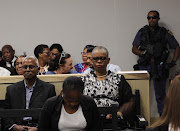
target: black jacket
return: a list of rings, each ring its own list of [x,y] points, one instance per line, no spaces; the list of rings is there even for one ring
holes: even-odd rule
[[[47,100],[44,106],[39,119],[38,128],[39,131],[59,131],[58,128],[58,124],[61,113],[61,108],[63,103],[63,99],[60,95],[51,98]],[[84,130],[89,131],[100,131],[102,130],[102,126],[100,116],[96,105],[94,101],[91,97],[87,96],[83,96],[80,102],[81,107],[82,105],[82,110],[87,123],[86,129]]]
[[[24,80],[18,82],[7,87],[7,89],[5,101],[5,109],[26,109],[26,89],[24,84]],[[36,108],[42,108],[46,100],[51,97],[56,95],[55,88],[55,86],[51,84],[45,82],[37,78],[35,86],[31,97],[29,105],[29,109]],[[21,118],[15,118],[13,119],[4,119],[3,121],[3,125],[5,129],[3,130],[8,130],[8,128],[12,126],[14,124],[21,124],[23,119]]]

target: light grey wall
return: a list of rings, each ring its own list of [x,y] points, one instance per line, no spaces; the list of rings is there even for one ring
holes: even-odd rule
[[[102,45],[108,48],[111,58],[111,62],[120,66],[124,70],[132,70],[132,67],[136,62],[137,57],[131,53],[132,42],[138,30],[147,23],[146,17],[149,10],[154,9],[159,10],[161,17],[160,23],[172,31],[175,35],[178,41],[180,41],[180,26],[177,26],[180,22],[179,16],[180,8],[179,9],[180,1],[178,0],[103,0],[28,0],[0,0],[0,48],[5,44],[11,44],[15,48],[17,56],[26,51],[28,55],[33,55],[33,50],[35,46],[42,43],[50,45],[55,42],[61,43],[67,53],[68,51],[73,57],[74,63],[81,62],[81,58],[80,53],[86,44]]]
[[[33,51],[36,45],[44,43],[50,45],[53,43],[60,43],[64,47],[65,51],[71,54],[75,63],[81,62],[81,57],[80,53],[85,45],[88,44],[100,45],[104,46],[110,51],[111,63],[119,65],[124,70],[133,70],[132,66],[136,63],[137,57],[131,52],[132,42],[138,30],[147,23],[147,14],[149,10],[158,10],[160,13],[160,24],[166,27],[172,31],[179,42],[180,42],[180,27],[179,25],[180,21],[179,17],[180,7],[179,9],[180,1],[178,0],[0,0],[0,48],[5,44],[11,44],[16,51],[16,55],[20,55],[25,51],[29,55],[33,55]]]

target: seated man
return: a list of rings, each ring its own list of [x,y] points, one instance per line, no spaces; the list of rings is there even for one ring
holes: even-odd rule
[[[23,62],[22,64],[24,80],[21,81],[11,85],[7,87],[7,89],[5,101],[5,109],[27,109],[38,108],[42,108],[46,100],[51,97],[56,95],[54,85],[46,83],[47,82],[42,81],[37,78],[37,74],[39,70],[37,59],[32,57],[26,57]],[[36,128],[38,120],[31,117],[23,117],[25,118],[8,119],[8,118],[3,120],[3,125],[5,129],[4,128],[5,131],[9,130],[20,131],[24,130],[27,128],[30,130],[37,130],[37,128]]]
[[[87,63],[89,66],[84,72],[84,74],[87,74],[91,72],[92,69],[93,71],[92,58],[92,52],[93,50],[96,46],[92,47],[91,47],[87,49]],[[111,70],[109,71],[114,72],[116,73],[122,70],[121,69],[119,66],[112,64],[109,63],[107,66],[107,70]]]
[[[34,50],[34,54],[38,60],[39,65],[40,69],[38,73],[38,75],[43,75],[48,71],[48,67],[50,66],[48,66],[50,59],[50,51],[48,45],[41,44],[37,46],[36,46]]]
[[[2,48],[2,56],[5,62],[4,68],[8,69],[11,73],[11,75],[17,75],[17,73],[14,66],[14,63],[17,57],[15,55],[15,51],[12,47],[11,45],[4,45]]]
[[[15,52],[15,51],[12,47],[11,45],[4,45],[2,48],[2,55],[4,60],[5,60],[7,68],[8,67],[15,67],[13,66],[16,59]]]

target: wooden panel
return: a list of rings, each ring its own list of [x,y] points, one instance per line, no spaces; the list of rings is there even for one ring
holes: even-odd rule
[[[59,95],[62,89],[62,85],[64,80],[65,79],[70,76],[78,76],[79,77],[83,74],[59,74],[57,75],[39,75],[38,78],[42,80],[50,83],[54,85],[55,85],[56,95]]]
[[[119,73],[119,74],[123,74],[124,75],[126,79],[133,80],[149,80],[149,73],[148,75],[147,71],[122,71],[120,72]]]
[[[133,92],[137,89],[140,90],[140,108],[141,114],[143,114],[148,121],[149,123],[150,121],[150,105],[149,92],[149,88],[147,88],[149,85],[149,81],[145,80],[127,80],[130,85],[131,85],[133,93],[135,93]]]
[[[62,84],[65,78],[67,78],[69,76],[77,76],[79,77],[83,74],[60,74],[56,75],[38,75],[38,78],[42,80],[50,83],[54,85],[55,85],[56,93],[57,95],[60,94],[62,88]],[[16,75],[18,76],[12,76],[0,77],[0,100],[6,99],[5,98],[6,87],[10,85],[19,81],[23,80],[23,76]]]

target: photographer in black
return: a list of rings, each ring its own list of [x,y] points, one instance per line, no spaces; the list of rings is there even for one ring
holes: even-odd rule
[[[158,24],[159,19],[160,21],[160,17],[158,11],[153,10],[148,13],[147,17],[149,25],[147,25],[140,29],[136,35],[136,36],[133,42],[132,52],[140,57],[138,60],[138,64],[134,66],[135,71],[136,70],[147,70],[150,74],[150,75],[153,80],[158,110],[158,112],[161,116],[163,109],[165,94],[166,81],[168,77],[169,73],[168,73],[170,68],[172,68],[175,64],[179,56],[180,48],[179,49],[179,44],[174,37],[171,31],[167,30],[163,27],[159,27]],[[174,49],[174,54],[173,58],[171,62],[167,62],[167,59],[169,55],[169,52],[167,46],[167,42],[169,46],[169,48]]]

